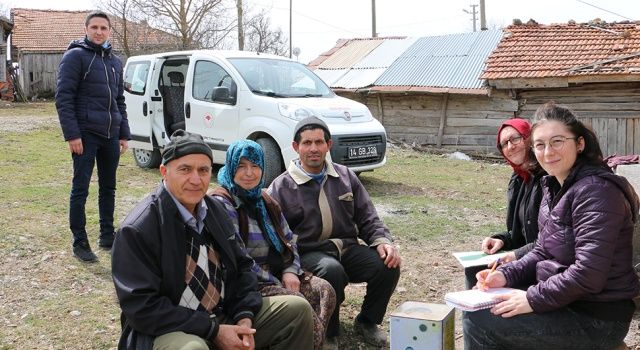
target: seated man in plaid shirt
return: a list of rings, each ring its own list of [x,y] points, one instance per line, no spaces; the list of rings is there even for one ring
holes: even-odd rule
[[[154,192],[139,203],[124,220],[116,236],[113,248],[112,271],[116,291],[122,311],[122,332],[118,349],[249,349],[260,348],[281,349],[310,349],[313,345],[313,328],[312,309],[305,299],[295,296],[278,296],[262,298],[257,290],[256,276],[251,270],[252,261],[242,253],[235,239],[234,228],[222,204],[205,194],[209,185],[212,166],[212,152],[201,136],[178,130],[171,137],[171,141],[165,148],[160,169],[163,181]]]

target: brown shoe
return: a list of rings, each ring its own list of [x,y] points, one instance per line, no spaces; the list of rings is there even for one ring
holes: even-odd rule
[[[379,326],[373,323],[361,322],[357,317],[354,323],[354,328],[357,333],[362,336],[365,342],[371,345],[388,348],[389,346],[386,333],[380,330]]]

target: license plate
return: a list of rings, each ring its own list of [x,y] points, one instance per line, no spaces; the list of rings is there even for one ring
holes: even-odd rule
[[[375,145],[372,145],[368,146],[348,147],[348,158],[351,159],[367,158],[371,157],[375,157],[378,155],[377,150],[377,146]]]

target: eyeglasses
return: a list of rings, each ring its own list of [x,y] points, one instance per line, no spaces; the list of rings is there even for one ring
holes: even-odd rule
[[[520,135],[514,135],[505,141],[500,143],[501,150],[507,148],[508,144],[515,145],[519,144],[523,141],[523,137]]]
[[[567,137],[560,135],[551,138],[548,142],[549,146],[554,150],[558,151],[562,149],[567,139],[568,140],[575,140],[577,137]],[[546,148],[547,142],[541,141],[534,141],[533,147],[536,152],[544,152]]]

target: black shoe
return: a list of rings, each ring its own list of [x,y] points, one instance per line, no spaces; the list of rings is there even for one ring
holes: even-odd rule
[[[114,234],[112,233],[113,234],[103,236],[99,238],[98,243],[99,248],[110,250],[113,244],[114,240]]]
[[[88,241],[84,241],[82,242],[81,242],[77,245],[73,247],[73,252],[74,256],[83,262],[96,262],[97,260],[97,256],[93,253],[89,244]]]
[[[373,323],[363,322],[357,317],[354,323],[354,328],[356,332],[361,335],[366,343],[379,347],[387,347],[389,346],[386,333],[380,330],[379,326]]]

